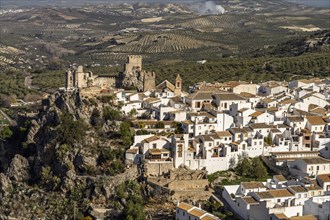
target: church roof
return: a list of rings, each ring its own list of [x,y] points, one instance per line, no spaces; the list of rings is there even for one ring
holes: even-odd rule
[[[168,89],[174,92],[175,88],[175,86],[167,80],[164,80],[164,81],[157,85],[156,88],[156,89],[160,89],[163,90],[167,88]]]

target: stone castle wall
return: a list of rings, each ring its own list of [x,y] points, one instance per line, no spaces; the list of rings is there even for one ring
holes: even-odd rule
[[[179,191],[184,190],[194,190],[199,189],[197,190],[203,189],[201,190],[205,189],[208,184],[208,180],[206,179],[203,179],[199,180],[176,180],[168,184],[168,188],[171,190]]]
[[[96,77],[94,81],[93,86],[102,87],[110,87],[115,86],[116,82],[116,77],[107,77],[100,76]]]
[[[159,176],[168,173],[169,171],[174,169],[173,163],[147,163],[143,166],[145,166],[146,174],[148,176]]]

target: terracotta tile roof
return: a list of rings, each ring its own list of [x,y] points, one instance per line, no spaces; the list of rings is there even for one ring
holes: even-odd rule
[[[234,128],[230,128],[230,132],[231,131],[234,133],[246,133],[253,132],[253,130],[249,127],[244,127],[240,128],[238,127],[232,127]]]
[[[266,109],[268,113],[269,112],[274,112],[278,111],[278,108],[276,107],[270,107]]]
[[[319,185],[315,184],[316,185],[306,186],[306,189],[309,191],[319,190],[323,190],[322,189]]]
[[[317,178],[321,180],[323,181],[321,182],[330,182],[330,174],[321,174],[323,175],[318,175]]]
[[[279,129],[275,128],[271,128],[273,129],[270,129],[272,133],[282,133]]]
[[[312,113],[314,113],[320,115],[325,115],[326,113],[326,109],[324,108],[318,107],[316,108],[315,108],[311,110],[308,110]]]
[[[199,218],[208,212],[205,211],[197,208],[195,208],[191,210],[190,209],[189,214]]]
[[[194,100],[212,100],[212,92],[208,92],[200,91],[201,92],[197,92],[189,95],[188,98]]]
[[[186,121],[182,121],[181,123],[186,124],[194,124],[194,122],[190,120],[184,120]]]
[[[172,91],[172,93],[175,89],[175,86],[167,80],[164,80],[164,81],[157,85],[156,88],[157,89],[162,89],[160,90],[168,89]]]
[[[171,98],[170,99],[176,103],[183,103],[181,97],[179,96],[175,96]]]
[[[274,127],[273,125],[269,125],[265,123],[253,123],[248,125],[253,129],[263,129],[270,128],[274,128]]]
[[[243,112],[249,109],[250,108],[242,108],[237,111],[241,113]]]
[[[269,192],[274,198],[279,197],[290,197],[294,195],[286,189],[280,189],[278,190],[269,190]]]
[[[242,97],[247,98],[252,98],[257,97],[253,94],[245,92],[241,92],[239,95]]]
[[[330,160],[325,159],[321,157],[317,157],[313,158],[302,158],[303,161],[307,164],[330,164]]]
[[[306,118],[311,125],[325,125],[326,123],[321,116],[306,116]]]
[[[306,215],[302,216],[297,216],[291,217],[287,220],[317,220],[318,218],[316,216],[312,215]]]
[[[287,179],[282,175],[274,175],[273,178],[275,178],[279,181],[287,181]]]
[[[149,149],[149,153],[152,155],[160,155],[164,153],[168,153],[170,152],[166,149]]]
[[[220,137],[230,137],[233,135],[228,131],[220,131],[215,133]]]
[[[255,112],[249,115],[250,116],[255,118],[256,117],[260,116],[261,115],[265,113],[258,111]]]
[[[162,153],[160,149],[149,149],[149,153],[152,155],[161,155],[161,153]]]
[[[266,188],[262,182],[241,182],[241,185],[246,189],[251,189],[262,188]]]
[[[160,99],[152,97],[145,99],[144,101],[149,103],[160,102]]]
[[[299,193],[307,192],[308,190],[301,186],[289,186],[289,188],[291,188],[294,192]]]
[[[273,198],[273,196],[268,192],[270,191],[266,191],[262,192],[259,192],[255,193],[259,196],[258,197],[262,199]]]
[[[277,213],[273,214],[277,219],[282,220],[288,220],[288,218],[285,214],[281,213]]]
[[[258,204],[258,200],[257,202],[253,197],[249,196],[245,196],[247,197],[242,197],[243,200],[248,204]]]
[[[227,93],[229,94],[215,94],[214,97],[222,101],[223,100],[246,100],[246,99],[236,94],[232,93]]]
[[[285,99],[279,102],[279,103],[284,105],[289,104],[294,104],[298,102],[292,99]]]
[[[148,138],[147,138],[142,141],[143,142],[149,143],[160,139],[160,137],[158,136],[152,136]]]
[[[188,212],[190,209],[194,208],[194,206],[187,203],[181,202],[180,204],[179,202],[178,208],[179,208]]]
[[[201,218],[201,220],[219,220],[219,218],[214,216],[212,216],[208,214],[207,215]]]
[[[294,195],[286,189],[279,189],[277,190],[270,190],[263,192],[257,192],[256,194],[262,199],[267,199],[283,197],[294,197]]]
[[[300,116],[289,116],[286,118],[292,122],[303,122],[304,120],[304,118]]]
[[[261,100],[261,102],[266,103],[268,103],[266,104],[276,101],[274,100],[269,98],[265,98]]]
[[[128,153],[137,154],[138,150],[139,149],[129,149],[125,151],[127,152],[125,153]]]

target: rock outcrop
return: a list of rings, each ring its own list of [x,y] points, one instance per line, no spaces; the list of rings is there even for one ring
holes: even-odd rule
[[[30,176],[29,171],[30,173],[30,168],[28,160],[24,157],[20,155],[15,155],[11,162],[6,174],[10,179],[15,181],[24,182],[29,180]]]

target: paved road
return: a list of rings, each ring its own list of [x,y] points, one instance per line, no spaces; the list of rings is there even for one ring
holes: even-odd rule
[[[0,109],[0,113],[9,121],[10,125],[15,126],[17,125],[17,122],[16,121],[11,119],[7,114]]]

